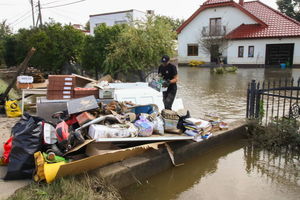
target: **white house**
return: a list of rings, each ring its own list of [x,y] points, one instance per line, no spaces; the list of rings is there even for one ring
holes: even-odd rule
[[[89,23],[90,21],[90,34],[94,35],[94,30],[97,25],[105,23],[108,26],[112,26],[116,24],[121,24],[128,23],[131,19],[134,20],[141,20],[146,17],[146,12],[139,11],[134,9],[130,10],[106,13],[91,15],[90,16]],[[154,12],[152,11],[147,11],[147,13]]]
[[[245,2],[241,0],[238,3],[233,0],[208,0],[201,5],[199,9],[194,12],[177,30],[178,36],[178,59],[180,63],[187,63],[191,60],[201,60],[207,62],[211,62],[216,59],[204,53],[203,49],[199,44],[200,38],[211,37],[224,37],[228,40],[223,52],[221,52],[223,57],[227,60],[227,63],[240,66],[275,65],[282,63],[289,63],[294,66],[300,65],[300,23],[293,19],[266,5],[259,1],[253,1]]]

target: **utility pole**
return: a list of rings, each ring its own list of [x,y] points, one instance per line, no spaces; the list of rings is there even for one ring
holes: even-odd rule
[[[32,13],[33,27],[35,26],[34,12],[34,9],[33,0],[31,0]]]
[[[41,8],[40,4],[40,0],[38,2],[39,15],[40,25],[41,27],[43,25],[42,20]]]

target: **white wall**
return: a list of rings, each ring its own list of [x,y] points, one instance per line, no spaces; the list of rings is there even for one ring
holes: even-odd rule
[[[97,24],[105,23],[108,26],[112,26],[116,24],[115,22],[120,21],[124,21],[129,22],[129,20],[132,16],[132,19],[136,20],[140,20],[144,18],[146,14],[146,13],[137,10],[133,10],[133,11],[119,13],[115,13],[104,15],[95,16],[91,16],[89,22],[90,20],[90,34],[93,35],[94,35],[94,29],[96,28]]]
[[[227,60],[229,64],[256,64],[258,65],[265,64],[266,45],[269,44],[276,44],[291,43],[295,43],[294,50],[293,64],[300,64],[300,38],[284,38],[282,39],[267,39],[245,40],[235,40],[229,41],[229,46],[227,50],[228,53]],[[239,59],[238,54],[238,46],[244,46],[244,57]],[[252,58],[248,58],[248,47],[250,46],[254,46],[254,57]]]
[[[228,33],[243,23],[246,24],[253,24],[257,22],[248,16],[238,9],[233,7],[220,7],[218,8],[210,8],[203,11],[191,22],[186,26],[178,36],[178,56],[179,62],[184,63],[194,59],[201,60],[206,62],[210,62],[210,56],[203,53],[199,47],[199,56],[195,57],[187,56],[187,44],[193,44],[198,43],[201,35],[202,28],[209,26],[210,18],[222,18],[222,26],[226,26]]]

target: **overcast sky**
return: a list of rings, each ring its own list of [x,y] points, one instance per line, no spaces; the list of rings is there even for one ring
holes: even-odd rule
[[[186,19],[206,0],[183,0],[179,1],[173,0],[100,0],[40,0],[42,9],[42,16],[43,22],[48,21],[50,17],[56,21],[56,22],[78,24],[85,24],[89,19],[89,15],[110,12],[134,9],[142,11],[150,10],[154,10],[156,14],[164,15],[176,18]],[[29,0],[0,0],[0,21],[7,20],[8,24],[16,31],[20,28],[27,28],[32,25],[31,5]],[[276,0],[259,0],[262,2],[276,9],[277,9]],[[73,3],[73,4],[52,8],[49,7],[59,6],[64,4]],[[34,4],[37,4],[38,0],[33,0]]]

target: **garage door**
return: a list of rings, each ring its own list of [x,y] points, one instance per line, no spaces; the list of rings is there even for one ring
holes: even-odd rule
[[[293,63],[294,45],[295,44],[267,44],[266,47],[266,65],[278,65],[281,63],[285,63],[289,62],[290,65],[294,64]]]

